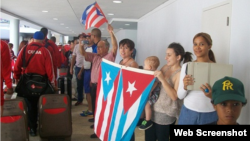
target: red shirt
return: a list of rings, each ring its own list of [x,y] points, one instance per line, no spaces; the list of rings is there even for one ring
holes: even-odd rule
[[[32,42],[26,47],[25,56],[26,63],[36,49],[37,51],[31,60],[26,68],[24,73],[34,73],[42,75],[47,75],[52,84],[53,83],[54,83],[55,78],[53,64],[51,55],[48,49],[44,47],[43,48],[43,44],[36,42]],[[22,73],[23,61],[23,48],[20,52],[16,61],[14,69],[14,77],[15,79],[19,79]],[[38,47],[38,46],[40,46],[39,50]]]
[[[8,47],[7,43],[1,40],[1,89],[0,87],[1,91],[1,107],[4,103],[4,99],[3,86],[3,80],[5,80],[5,86],[6,84],[8,88],[12,88],[11,70],[11,66],[10,51]]]
[[[58,46],[52,41],[50,40],[48,40],[49,46],[53,48],[54,54],[53,53],[55,60],[52,61],[56,62],[54,64],[54,66],[59,67],[61,66],[61,57],[60,59],[61,54],[60,54]],[[44,44],[45,46],[45,42],[44,40]]]

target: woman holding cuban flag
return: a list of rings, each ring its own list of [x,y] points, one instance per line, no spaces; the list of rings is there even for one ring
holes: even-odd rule
[[[171,43],[168,47],[166,51],[166,55],[165,59],[167,60],[167,64],[162,67],[160,71],[155,71],[155,75],[161,83],[161,88],[159,96],[157,101],[152,106],[152,114],[151,119],[153,123],[152,127],[146,130],[145,131],[145,140],[148,141],[169,141],[170,139],[170,125],[174,125],[177,120],[182,104],[182,100],[178,99],[177,92],[179,84],[179,80],[182,60],[184,60],[184,63],[192,60],[192,54],[189,52],[185,52],[184,48],[178,43]]]

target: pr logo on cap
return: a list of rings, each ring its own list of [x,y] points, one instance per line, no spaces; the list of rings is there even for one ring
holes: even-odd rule
[[[222,87],[223,91],[231,89],[231,90],[235,90],[232,88],[233,85],[234,84],[230,82],[232,81],[226,80],[222,83],[223,85],[223,89]]]

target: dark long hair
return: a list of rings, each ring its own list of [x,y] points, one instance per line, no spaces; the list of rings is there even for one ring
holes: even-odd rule
[[[184,60],[183,63],[185,63],[193,60],[192,55],[194,55],[190,52],[185,52],[185,51],[181,44],[173,42],[174,43],[171,43],[168,47],[168,48],[172,48],[174,51],[176,55],[176,56],[181,55],[181,57],[180,61]]]

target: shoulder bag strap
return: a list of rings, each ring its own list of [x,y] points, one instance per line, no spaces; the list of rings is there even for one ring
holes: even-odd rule
[[[48,48],[49,44],[48,40],[50,39],[46,39],[45,42],[45,47]]]
[[[25,69],[28,65],[31,59],[35,54],[40,47],[41,46],[36,45],[34,46],[38,46],[38,47],[30,57],[27,62],[26,64],[25,59],[25,55],[26,51],[25,53],[26,49],[27,45],[24,49],[23,58],[23,68]]]

